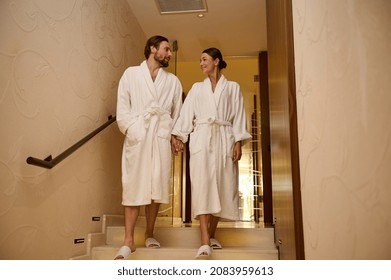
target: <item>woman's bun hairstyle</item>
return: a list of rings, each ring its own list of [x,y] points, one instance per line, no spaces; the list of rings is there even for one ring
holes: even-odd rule
[[[201,53],[205,53],[212,57],[213,59],[214,60],[218,58],[219,60],[219,64],[218,66],[219,70],[225,69],[227,67],[227,63],[224,61],[221,53],[219,49],[213,47],[211,48],[206,49]]]

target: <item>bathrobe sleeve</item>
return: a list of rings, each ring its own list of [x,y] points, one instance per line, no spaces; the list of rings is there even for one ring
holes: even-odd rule
[[[174,127],[172,134],[177,136],[184,144],[188,141],[189,135],[193,130],[194,128],[193,122],[195,118],[195,114],[194,107],[195,105],[193,100],[195,95],[197,91],[197,89],[196,88],[200,85],[194,84],[186,97],[181,110],[180,115]]]
[[[129,75],[130,69],[126,69],[119,82],[117,98],[117,114],[116,118],[119,129],[122,133],[126,135],[127,130],[135,120],[131,116],[131,105],[130,96],[131,96],[129,91],[131,88],[129,81]]]
[[[235,138],[235,142],[241,141],[243,145],[250,141],[251,137],[252,138],[251,134],[248,133],[247,128],[247,122],[245,109],[241,90],[239,84],[235,82],[231,82],[232,84],[232,88],[234,89],[235,95],[234,107],[235,115],[232,126],[233,128],[233,133]]]

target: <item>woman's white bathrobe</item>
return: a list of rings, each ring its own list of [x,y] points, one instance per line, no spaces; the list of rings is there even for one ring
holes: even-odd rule
[[[211,214],[226,219],[235,220],[239,219],[238,188],[238,164],[233,164],[233,150],[235,142],[242,140],[242,144],[251,138],[246,127],[246,115],[239,83],[227,80],[222,74],[213,94],[210,79],[206,78],[203,82],[195,83],[189,92],[183,105],[180,116],[173,130],[173,134],[178,136],[183,142],[187,142],[189,134],[190,166],[190,174],[192,194],[192,205],[193,219],[202,214]]]
[[[139,65],[127,68],[120,80],[118,89],[117,110],[117,121],[120,131],[125,135],[122,158],[122,175],[123,197],[122,204],[128,206],[145,205],[150,204],[152,200],[158,203],[168,203],[169,182],[171,167],[171,146],[170,141],[172,128],[179,115],[182,104],[182,87],[178,77],[160,68],[155,81],[152,80],[150,72],[145,61]]]

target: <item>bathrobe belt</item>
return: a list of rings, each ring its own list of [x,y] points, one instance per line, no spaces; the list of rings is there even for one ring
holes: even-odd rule
[[[231,126],[232,128],[232,123],[228,122],[229,121],[218,120],[213,117],[208,117],[210,118],[200,119],[196,119],[194,122],[195,126],[207,124],[208,125],[210,130],[209,137],[209,152],[212,152],[213,148],[213,141],[216,137],[217,132],[216,128],[220,130],[221,137],[220,137],[222,142],[223,150],[224,168],[226,166],[227,154],[227,136],[225,131],[225,127],[227,126]]]
[[[171,127],[171,119],[170,112],[159,107],[150,107],[139,113],[135,113],[131,115],[131,119],[138,124],[139,131],[137,131],[138,135],[138,141],[144,140],[147,131],[153,118],[157,118],[156,124],[157,122],[156,133],[161,137],[170,140],[171,132],[170,133]]]
[[[153,117],[157,117],[158,119],[158,123],[159,129],[171,130],[170,129],[170,127],[171,117],[169,112],[159,107],[150,107],[144,111],[142,115],[144,122],[144,127],[147,129],[149,126],[150,122]],[[165,126],[168,125],[167,127]]]
[[[153,130],[151,135],[147,137],[152,137],[152,148],[151,152],[152,164],[152,174],[151,179],[152,185],[155,185],[161,183],[163,179],[162,174],[162,168],[166,168],[161,165],[162,160],[161,156],[161,152],[159,148],[158,137],[163,138],[170,140],[171,134],[171,122],[172,120],[169,112],[159,107],[151,107],[139,113],[134,115],[131,117],[135,118],[139,125],[139,131],[136,133],[139,133],[140,140],[145,139],[147,132],[149,128]],[[152,200],[160,200],[162,197],[162,192],[161,188],[155,188],[152,194]],[[153,124],[152,128],[149,124]]]

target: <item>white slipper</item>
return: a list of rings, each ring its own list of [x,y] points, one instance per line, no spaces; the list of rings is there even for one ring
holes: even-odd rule
[[[197,254],[195,257],[198,258],[208,257],[211,256],[212,252],[212,248],[208,245],[203,245],[198,249]]]
[[[219,241],[217,239],[212,238],[210,239],[211,245],[211,247],[214,249],[221,249],[223,248]]]
[[[160,248],[160,244],[155,238],[151,237],[150,237],[145,240],[145,247],[150,248]]]
[[[134,253],[136,251],[131,251],[130,247],[124,245],[124,246],[121,247],[117,253],[114,259],[114,260],[118,260],[127,259],[130,255]]]

